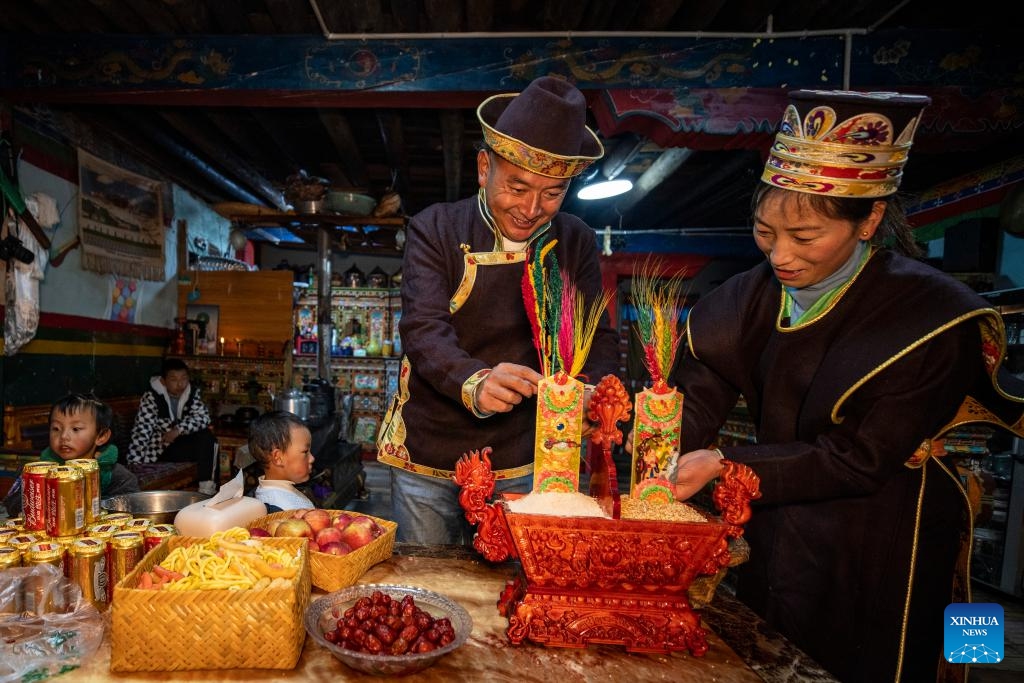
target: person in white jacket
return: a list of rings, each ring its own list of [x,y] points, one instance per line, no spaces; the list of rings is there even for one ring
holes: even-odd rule
[[[258,477],[258,485],[253,496],[265,504],[269,512],[314,508],[314,504],[296,485],[309,481],[314,459],[311,449],[312,440],[310,430],[295,414],[285,411],[271,411],[257,418],[251,425],[248,443],[250,454],[263,470],[263,474]]]
[[[150,388],[143,393],[133,427],[127,458],[130,463],[175,462],[197,462],[200,492],[211,494],[216,492],[216,462],[217,440],[210,428],[211,421],[209,412],[201,397],[199,388],[191,385],[188,366],[181,359],[169,358],[163,361],[160,374],[151,378]]]

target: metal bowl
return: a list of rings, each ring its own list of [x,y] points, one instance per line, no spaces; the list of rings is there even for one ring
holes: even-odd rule
[[[159,490],[155,491],[145,491],[115,496],[103,499],[100,507],[107,512],[127,512],[138,518],[147,519],[154,523],[162,523],[171,524],[179,511],[189,505],[210,498],[208,494],[190,491]]]
[[[376,200],[367,195],[352,192],[332,190],[327,192],[326,205],[327,210],[346,215],[359,216],[368,216],[376,206]]]
[[[441,594],[418,587],[398,585],[372,584],[364,584],[351,586],[315,599],[306,610],[304,624],[308,634],[319,644],[348,666],[362,672],[382,676],[402,676],[425,669],[466,642],[472,630],[472,620],[468,612],[457,603]],[[328,641],[323,634],[334,629],[340,616],[361,597],[369,597],[376,591],[380,591],[395,600],[400,600],[407,595],[411,595],[416,605],[436,618],[448,617],[455,632],[454,640],[448,644],[429,652],[394,655],[376,655],[344,648]]]

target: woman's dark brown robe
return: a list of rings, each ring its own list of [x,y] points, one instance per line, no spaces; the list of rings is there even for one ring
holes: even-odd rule
[[[688,322],[691,350],[680,363],[675,380],[685,396],[682,452],[708,446],[739,395],[744,396],[756,426],[757,445],[723,447],[724,457],[747,464],[760,476],[763,495],[746,530],[752,557],[739,571],[739,596],[781,632],[843,681],[934,681],[942,652],[943,612],[950,601],[962,530],[971,528],[965,493],[949,457],[927,457],[933,441],[954,423],[981,419],[1022,430],[1020,388],[995,390],[993,377],[1004,347],[1001,321],[985,300],[955,280],[919,262],[883,251],[873,254],[847,290],[816,321],[787,328],[781,318],[782,289],[766,263],[729,280],[695,305]]]

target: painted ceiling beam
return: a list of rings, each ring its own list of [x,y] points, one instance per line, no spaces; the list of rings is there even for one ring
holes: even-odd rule
[[[581,89],[667,89],[681,92],[691,88],[840,88],[848,78],[853,88],[992,87],[1014,83],[1016,47],[1009,32],[994,35],[968,32],[891,30],[859,35],[782,35],[769,40],[749,37],[552,37],[486,38],[328,40],[317,36],[133,36],[116,34],[68,36],[16,35],[0,47],[0,94],[94,96],[103,93],[139,98],[156,95],[183,101],[200,93],[223,98],[233,93],[277,92],[294,95],[319,93],[351,98],[351,93],[474,93],[518,90],[539,74],[559,74],[577,83]],[[848,65],[845,54],[846,39],[853,41]]]

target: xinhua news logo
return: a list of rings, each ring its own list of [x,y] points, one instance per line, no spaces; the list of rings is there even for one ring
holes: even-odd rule
[[[994,603],[952,603],[946,607],[944,615],[944,651],[947,662],[969,664],[993,664],[1001,662],[1004,656],[1004,611],[1001,605]]]

